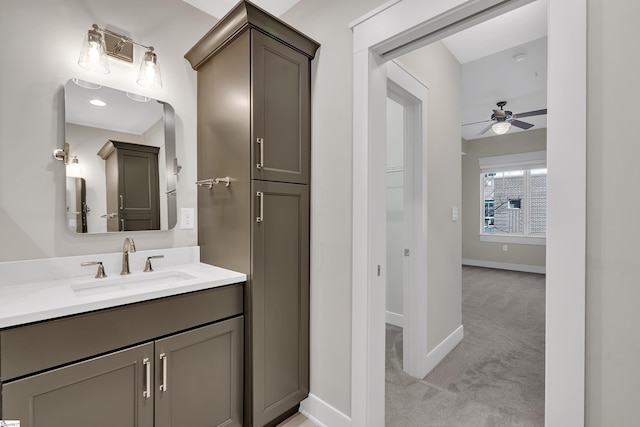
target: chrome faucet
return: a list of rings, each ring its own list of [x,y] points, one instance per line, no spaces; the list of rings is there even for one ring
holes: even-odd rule
[[[128,237],[124,239],[123,247],[122,270],[120,274],[122,275],[126,275],[130,274],[129,263],[129,252],[133,253],[136,252],[134,240]]]

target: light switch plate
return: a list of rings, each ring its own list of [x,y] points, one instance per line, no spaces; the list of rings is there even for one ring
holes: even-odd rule
[[[451,210],[451,221],[453,222],[457,222],[459,218],[459,212],[458,207],[452,207]]]
[[[195,221],[194,217],[195,213],[194,208],[181,208],[181,215],[180,228],[183,229],[193,229]]]

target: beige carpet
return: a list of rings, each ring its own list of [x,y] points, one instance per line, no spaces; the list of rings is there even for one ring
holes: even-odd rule
[[[462,294],[464,339],[440,364],[423,379],[412,378],[402,371],[402,329],[387,324],[386,408],[386,427],[538,427],[544,425],[544,357],[545,275],[464,266],[463,271],[463,289]]]

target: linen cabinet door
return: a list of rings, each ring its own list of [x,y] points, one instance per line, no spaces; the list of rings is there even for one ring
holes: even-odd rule
[[[243,337],[244,317],[240,316],[156,341],[156,386],[155,390],[156,408],[156,427],[191,427],[242,426],[243,422],[242,408],[243,384]]]
[[[308,395],[309,383],[309,203],[308,186],[304,185],[254,181],[255,206],[252,230],[253,238],[253,276],[250,282],[251,308],[253,397],[253,426],[263,426],[295,407]]]
[[[153,344],[145,344],[136,347],[7,383],[2,385],[2,418],[9,420],[21,420],[21,427],[153,427],[154,412],[154,403],[152,398]]]
[[[251,48],[252,62],[251,76],[253,113],[252,120],[252,142],[253,146],[252,179],[308,184],[310,164],[310,71],[309,58],[295,50],[256,30],[252,30]]]

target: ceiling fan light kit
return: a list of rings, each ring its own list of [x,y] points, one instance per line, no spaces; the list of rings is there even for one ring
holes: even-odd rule
[[[495,123],[492,125],[492,129],[496,134],[500,135],[504,134],[510,130],[511,124],[508,122],[504,121],[500,121],[500,122]]]
[[[494,109],[489,121],[487,122],[493,122],[483,129],[478,135],[482,135],[490,129],[498,135],[502,135],[509,131],[512,125],[524,130],[528,130],[535,125],[516,119],[521,118],[547,114],[547,109],[534,110],[532,111],[522,113],[514,114],[510,111],[504,109],[507,103],[506,101],[500,101],[496,104],[500,109]],[[482,122],[466,123],[462,126],[477,124]]]

